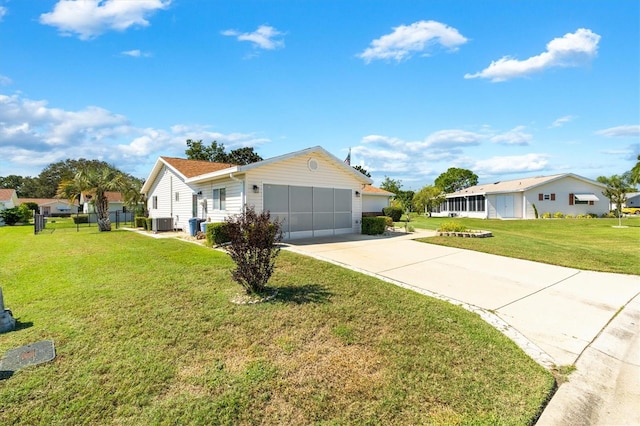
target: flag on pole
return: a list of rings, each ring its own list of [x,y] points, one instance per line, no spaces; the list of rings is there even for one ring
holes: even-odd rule
[[[347,156],[344,161],[345,164],[350,165],[351,161],[351,148],[349,148],[349,152]]]

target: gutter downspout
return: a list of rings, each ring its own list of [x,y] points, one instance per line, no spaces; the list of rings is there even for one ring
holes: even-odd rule
[[[229,173],[229,178],[234,181],[242,183],[240,196],[242,203],[241,210],[244,214],[246,206],[245,191],[245,181],[241,179],[236,178],[233,174],[234,173]]]

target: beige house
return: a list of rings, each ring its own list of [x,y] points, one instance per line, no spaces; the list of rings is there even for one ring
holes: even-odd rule
[[[62,199],[36,198],[20,198],[20,203],[32,202],[38,204],[38,213],[43,215],[46,217],[67,216],[78,212],[78,203],[76,202],[72,203],[67,200]]]
[[[268,210],[272,216],[283,221],[284,237],[288,239],[360,232],[363,207],[367,187],[372,183],[370,179],[319,146],[305,149],[243,166],[166,157],[158,159],[140,192],[147,195],[149,215],[162,227],[188,230],[191,217],[220,222],[233,215],[241,213],[246,206],[252,206],[258,211]]]
[[[609,199],[603,195],[606,185],[571,173],[554,175],[533,177],[476,185],[457,192],[446,195],[446,201],[441,204],[438,212],[431,213],[435,216],[454,216],[490,219],[534,219],[536,210],[541,217],[544,213],[554,213],[559,212],[565,215],[595,214],[599,216],[609,211]]]

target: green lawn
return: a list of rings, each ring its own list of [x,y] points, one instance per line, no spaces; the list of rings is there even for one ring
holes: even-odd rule
[[[489,220],[462,218],[430,218],[423,216],[412,216],[410,224],[416,228],[430,229],[435,230],[444,222],[456,221],[471,229],[491,231],[495,237],[482,239],[453,237],[439,237],[420,239],[424,242],[461,248],[587,270],[640,275],[640,217],[623,217],[622,222],[623,228],[616,228],[619,219],[557,219],[523,220]]]
[[[96,228],[84,228],[81,232],[57,231],[34,236],[30,227],[4,227],[0,229],[0,278],[6,303],[20,323],[17,330],[0,336],[0,352],[44,339],[54,340],[58,356],[53,362],[21,370],[6,380],[0,380],[0,424],[399,424],[527,424],[533,421],[555,385],[552,375],[527,357],[515,344],[470,312],[346,269],[283,251],[271,284],[281,290],[276,301],[243,307],[229,302],[241,288],[230,280],[232,264],[226,254],[175,239],[154,239],[125,231],[98,233]]]

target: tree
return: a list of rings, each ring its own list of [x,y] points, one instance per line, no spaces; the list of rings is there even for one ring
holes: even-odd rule
[[[355,165],[357,166],[353,166],[354,169],[360,172],[366,176],[370,178],[371,176],[371,174],[365,169],[361,166],[359,165]]]
[[[62,198],[72,201],[76,199],[82,194],[90,195],[97,214],[97,220],[99,231],[111,231],[111,225],[109,215],[108,200],[106,196],[106,192],[111,191],[121,191],[126,185],[126,176],[113,167],[100,165],[95,167],[86,167],[77,172],[72,179],[61,182],[58,188],[57,195]]]
[[[214,140],[210,146],[204,146],[201,140],[196,141],[189,139],[186,142],[188,148],[185,152],[188,159],[207,161],[219,163],[226,163],[238,165],[244,165],[254,163],[263,159],[255,152],[253,147],[244,147],[233,150],[227,153],[223,144],[219,144]]]
[[[255,152],[253,147],[244,147],[242,148],[238,148],[231,151],[228,156],[229,163],[239,165],[245,165],[257,162],[264,159]]]
[[[247,294],[262,294],[266,289],[266,285],[275,268],[275,260],[280,250],[278,244],[282,238],[281,223],[277,221],[271,221],[270,215],[268,211],[258,214],[253,207],[248,207],[243,214],[229,218],[225,221],[226,231],[229,241],[227,251],[236,264],[236,268],[232,273],[233,279],[244,288]]]
[[[395,194],[397,195],[401,191],[401,187],[402,185],[401,180],[396,180],[392,179],[387,176],[385,176],[385,180],[381,183],[380,188]]]
[[[621,213],[622,205],[626,203],[627,199],[626,194],[633,191],[635,189],[631,184],[631,173],[628,172],[622,175],[614,175],[608,178],[603,176],[597,178],[598,181],[607,185],[607,188],[602,192],[610,201],[612,203],[616,205],[616,211],[618,218],[619,226],[621,226]]]
[[[120,189],[123,199],[124,205],[137,216],[142,216],[147,217],[148,213],[146,209],[146,202],[147,200],[145,195],[141,193],[141,189],[144,183],[144,179],[139,179],[131,176],[127,176],[124,183],[124,187]]]
[[[445,199],[444,195],[442,191],[439,187],[431,185],[427,185],[415,194],[413,199],[413,203],[417,211],[422,212],[426,212],[431,213],[434,209],[436,207],[442,203]]]
[[[636,164],[631,170],[630,174],[631,178],[630,179],[630,183],[635,185],[640,184],[640,155],[638,155],[637,160],[638,160]]]
[[[435,180],[435,185],[440,188],[446,193],[453,193],[477,184],[478,182],[478,176],[470,170],[452,167],[445,172],[439,175]]]

